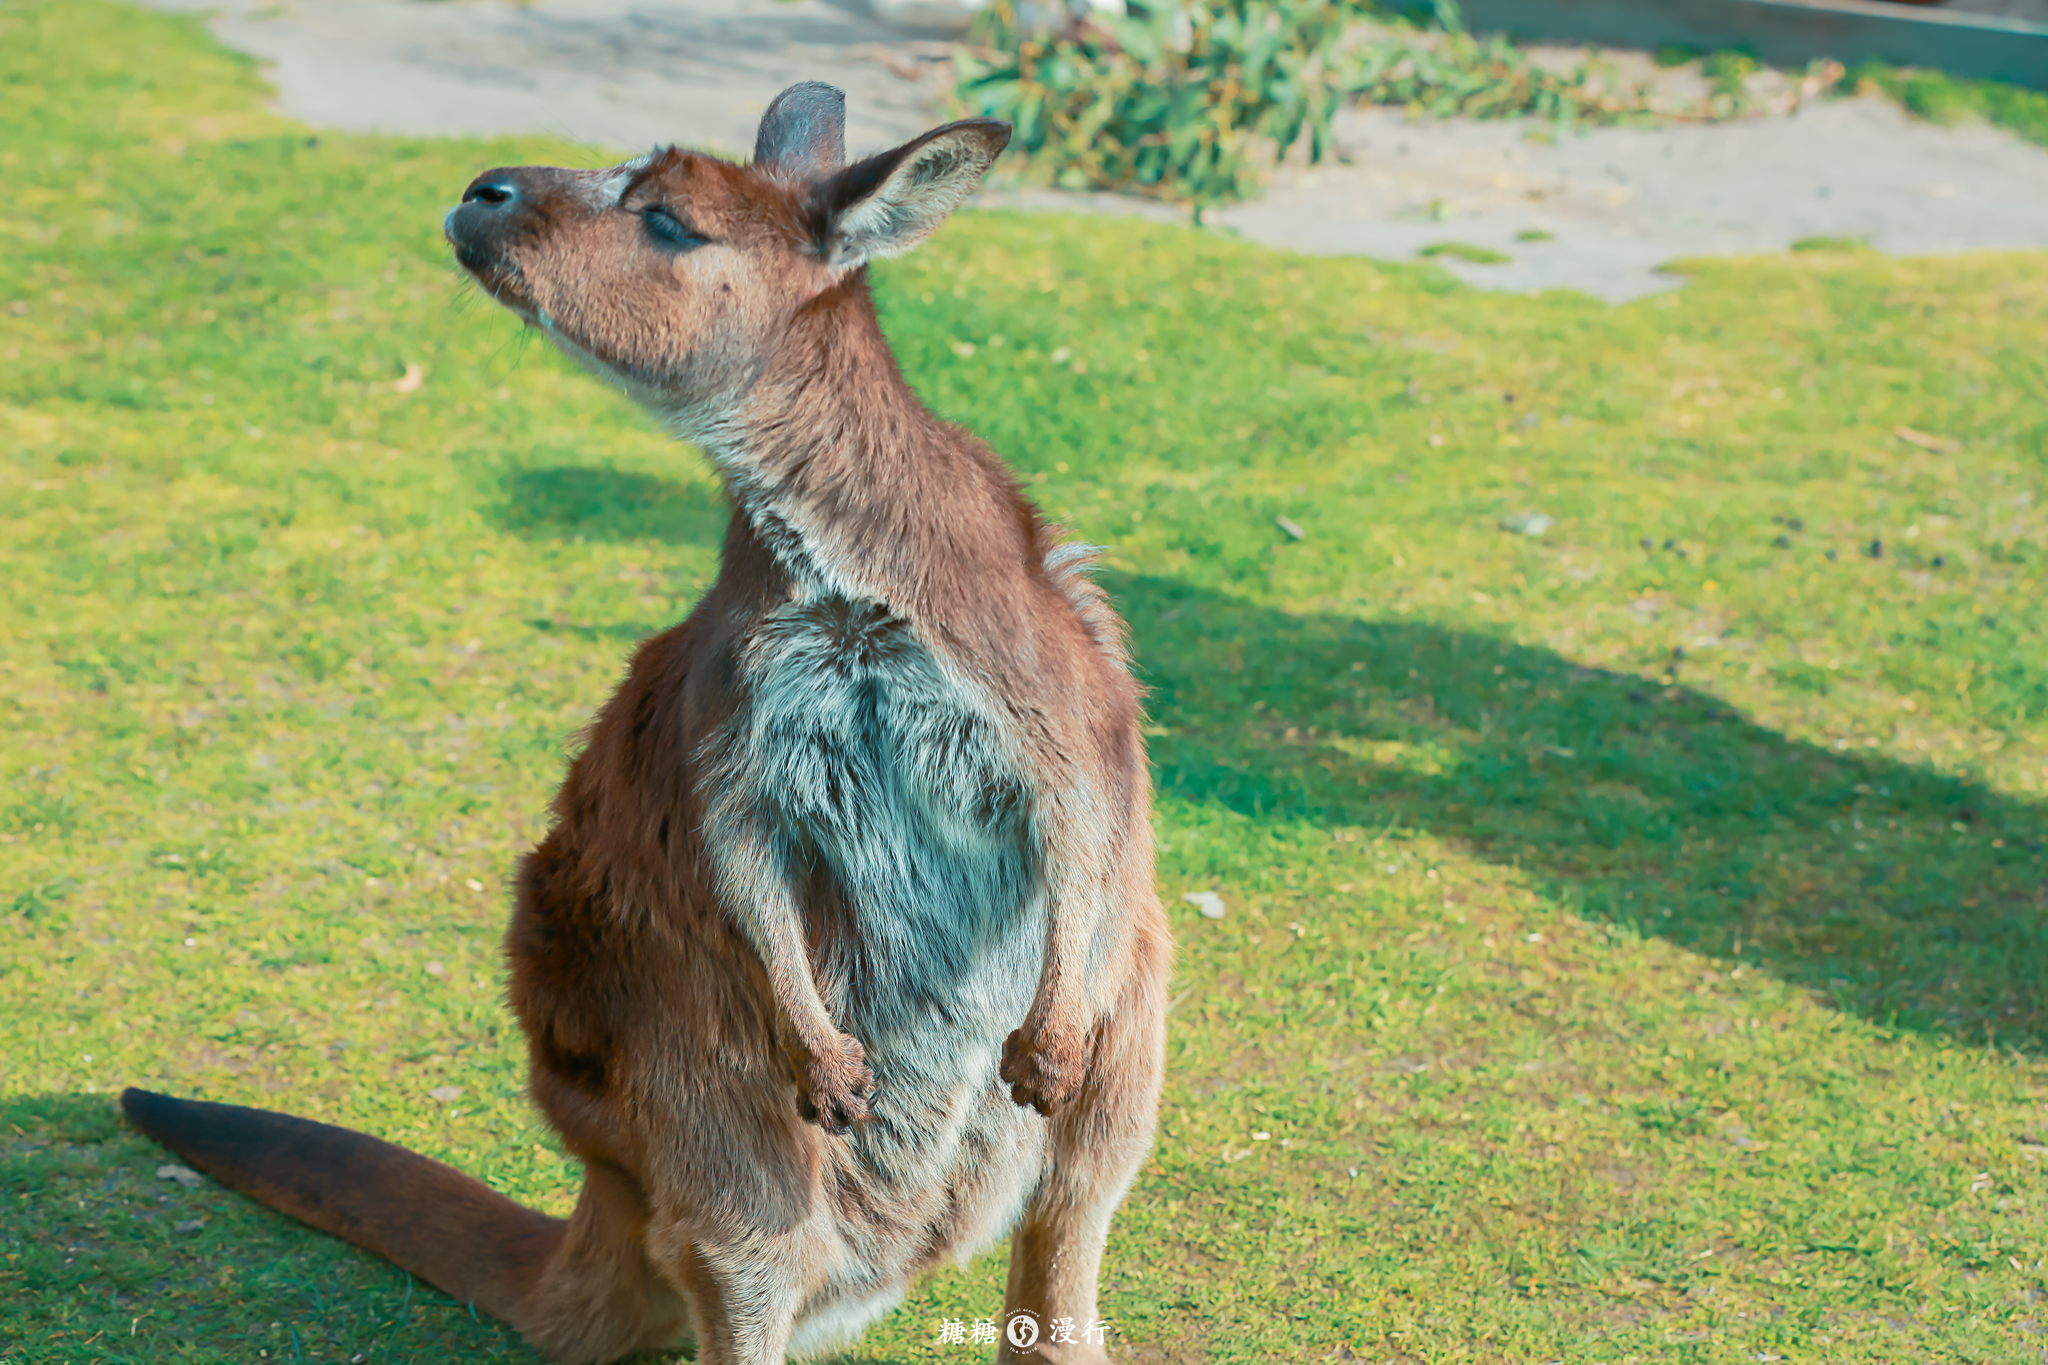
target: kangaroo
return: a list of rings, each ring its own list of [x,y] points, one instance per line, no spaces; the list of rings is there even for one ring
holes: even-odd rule
[[[670,147],[604,171],[519,166],[477,176],[444,224],[458,261],[490,295],[705,452],[733,503],[717,579],[685,621],[641,644],[554,800],[551,832],[522,862],[507,940],[510,1003],[529,1041],[531,1096],[586,1170],[578,1205],[565,1221],[527,1210],[455,1169],[358,1133],[269,1112],[127,1090],[122,1105],[137,1128],[224,1184],[371,1251],[502,1320],[557,1362],[597,1362],[694,1338],[703,1365],[764,1365],[850,1343],[928,1267],[1012,1236],[999,1362],[1106,1363],[1096,1286],[1109,1221],[1151,1148],[1161,1085],[1170,936],[1155,890],[1149,776],[1122,624],[1089,576],[1091,550],[1059,541],[988,446],[929,412],[900,374],[872,306],[865,264],[915,248],[969,195],[1009,138],[1008,124],[971,118],[844,165],[844,95],[806,82],[769,106],[748,166]]]

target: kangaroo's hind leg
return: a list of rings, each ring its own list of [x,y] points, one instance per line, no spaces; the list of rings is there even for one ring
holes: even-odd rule
[[[513,1322],[530,1343],[557,1362],[608,1362],[631,1352],[674,1346],[690,1325],[683,1297],[652,1265],[647,1254],[648,1214],[642,1192],[629,1174],[605,1163],[589,1163],[579,1201],[531,1296],[513,1316]]]
[[[1013,1236],[1003,1326],[1022,1313],[1033,1319],[1041,1334],[1035,1347],[1017,1348],[1006,1331],[997,1361],[1028,1365],[1102,1365],[1110,1359],[1099,1338],[1089,1341],[1085,1330],[1097,1320],[1097,1282],[1110,1220],[1152,1146],[1163,1067],[1165,1000],[1170,948],[1162,914],[1151,902],[1135,935],[1129,969],[1120,994],[1099,1024],[1089,1074],[1077,1096],[1053,1114],[1048,1172]],[[1071,1321],[1070,1340],[1054,1341],[1056,1322]]]

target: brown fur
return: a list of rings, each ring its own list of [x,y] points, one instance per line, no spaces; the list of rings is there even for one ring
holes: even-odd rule
[[[928,413],[901,377],[878,327],[861,264],[927,236],[1008,135],[996,124],[957,125],[840,171],[832,93],[799,86],[763,124],[763,158],[750,168],[672,150],[610,173],[526,168],[480,176],[449,225],[461,261],[489,292],[707,449],[735,497],[718,580],[685,622],[641,645],[556,798],[552,832],[523,862],[507,944],[513,1008],[529,1039],[532,1096],[588,1170],[583,1200],[566,1224],[525,1213],[450,1169],[339,1129],[129,1092],[136,1124],[237,1188],[377,1251],[508,1320],[557,1361],[601,1361],[693,1331],[702,1363],[781,1361],[793,1335],[829,1344],[941,1256],[968,1256],[1016,1220],[1004,1316],[1091,1323],[1106,1224],[1149,1147],[1160,1081],[1169,938],[1153,888],[1148,775],[1120,624],[987,446]],[[959,818],[988,880],[946,865],[925,824],[904,825],[905,859],[971,886],[1017,887],[958,942],[932,943],[928,926],[894,947],[856,875],[760,812],[785,809],[758,774],[807,758],[750,728],[785,690],[799,719],[836,704],[773,654],[785,634],[832,659],[873,656],[881,688],[938,689],[897,723],[959,716],[956,738],[896,755],[898,787],[972,777]],[[944,983],[939,963],[1034,963],[1007,1038],[976,1039],[973,1001],[937,994],[895,1019],[880,982]],[[1074,1341],[1001,1349],[1002,1360],[1106,1361],[1076,1330]],[[848,859],[878,839],[896,807],[854,802]],[[651,235],[648,205],[661,205],[706,243],[681,249]],[[498,1245],[481,1256],[434,1211],[446,1208]],[[843,754],[821,753],[821,790],[838,795]]]

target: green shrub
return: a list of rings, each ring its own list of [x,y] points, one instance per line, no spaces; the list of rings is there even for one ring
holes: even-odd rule
[[[1706,111],[1710,117],[1720,118],[1735,117],[1747,108],[1746,80],[1762,68],[1756,58],[1746,51],[1735,49],[1713,52],[1700,60],[1700,74],[1708,82],[1710,89]]]
[[[1191,0],[1183,6],[1136,2],[1129,17],[1090,15],[1057,32],[1021,25],[1014,0],[998,0],[981,17],[973,44],[956,58],[956,96],[966,109],[1009,120],[1034,177],[1063,187],[1135,190],[1201,207],[1246,197],[1265,155],[1287,153],[1306,139],[1308,160],[1318,162],[1332,149],[1332,117],[1346,98],[1404,106],[1419,114],[1609,122],[1641,112],[1639,95],[1602,92],[1586,67],[1566,75],[1549,72],[1505,40],[1471,36],[1453,0],[1437,0],[1431,30],[1384,18],[1356,0]],[[1363,37],[1359,26],[1369,20],[1385,26]]]
[[[977,34],[980,47],[959,58],[957,94],[970,108],[1012,121],[1016,143],[1053,182],[1068,188],[1134,187],[1200,205],[1242,197],[1259,139],[1287,149],[1308,135],[1312,160],[1327,152],[1331,117],[1349,88],[1337,42],[1344,28],[1364,13],[1342,0],[1221,0],[1176,11],[1161,7],[1125,18],[1093,16],[1056,35],[1019,26],[1013,0],[1000,0],[986,12]]]

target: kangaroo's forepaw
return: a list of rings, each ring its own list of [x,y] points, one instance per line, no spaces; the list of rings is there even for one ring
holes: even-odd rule
[[[873,1075],[864,1060],[864,1050],[855,1038],[841,1034],[834,1052],[824,1056],[800,1055],[797,1060],[798,1102],[800,1115],[829,1133],[842,1134],[853,1126],[872,1120],[871,1104],[875,1087]]]
[[[1087,1060],[1084,1042],[1027,1025],[1013,1032],[1005,1043],[998,1076],[1011,1087],[1011,1097],[1016,1104],[1033,1108],[1042,1115],[1049,1115],[1074,1097],[1080,1088]]]

